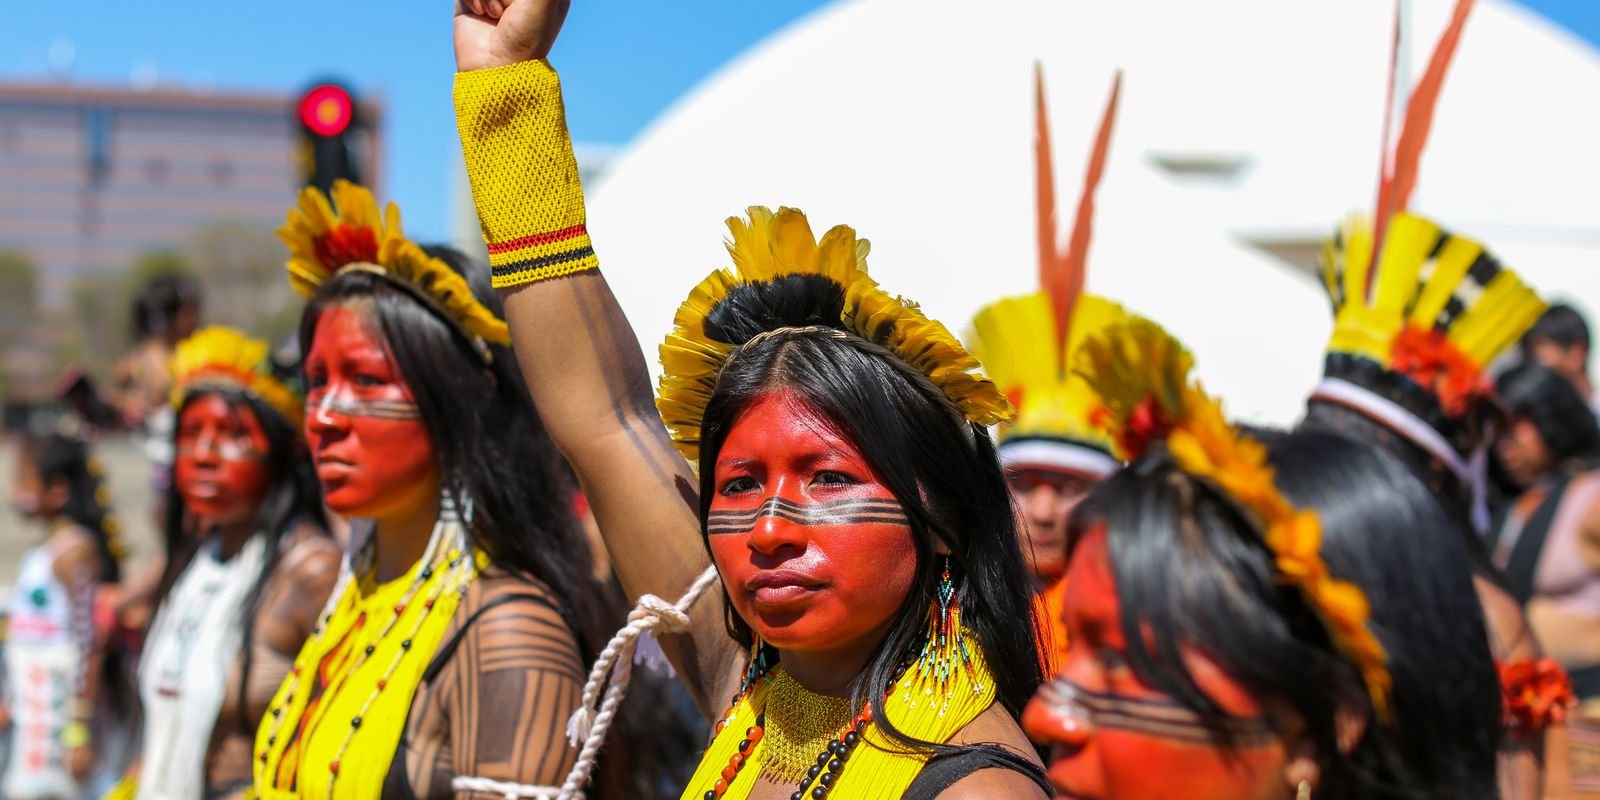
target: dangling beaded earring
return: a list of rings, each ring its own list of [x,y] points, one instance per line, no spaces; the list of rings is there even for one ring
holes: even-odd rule
[[[741,695],[747,694],[756,681],[767,670],[763,660],[765,656],[764,642],[759,635],[752,630],[753,639],[748,659],[748,663],[741,687]]]
[[[971,658],[960,621],[960,602],[952,579],[949,555],[945,555],[934,602],[930,608],[927,637],[917,661],[916,676],[919,683],[931,680],[933,685],[927,688],[929,693],[936,691],[941,696],[947,695],[950,679],[956,669],[971,669]]]

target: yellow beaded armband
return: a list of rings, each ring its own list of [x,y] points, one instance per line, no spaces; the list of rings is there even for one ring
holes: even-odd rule
[[[454,90],[457,120],[469,178],[489,256],[494,287],[501,288],[530,283],[595,269],[598,265],[585,224],[585,210],[578,169],[566,123],[558,75],[545,60],[457,73]]]

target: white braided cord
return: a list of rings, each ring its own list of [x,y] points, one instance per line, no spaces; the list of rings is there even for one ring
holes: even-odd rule
[[[582,800],[584,787],[597,763],[600,750],[631,680],[635,653],[641,636],[658,629],[666,633],[683,633],[689,626],[688,611],[719,577],[714,566],[706,569],[676,603],[669,603],[653,594],[640,597],[625,626],[616,633],[596,659],[583,692],[581,705],[569,719],[567,733],[570,744],[575,747],[582,745],[576,762],[561,787],[536,786],[496,781],[484,778],[463,776],[452,779],[452,790],[498,795],[513,800],[528,798],[535,800]]]

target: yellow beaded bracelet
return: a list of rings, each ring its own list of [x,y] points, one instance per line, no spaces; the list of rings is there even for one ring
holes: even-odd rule
[[[468,175],[488,251],[494,287],[501,288],[556,278],[599,267],[586,227],[584,200],[577,165],[566,123],[559,77],[545,60],[457,73],[454,90],[456,114]]]

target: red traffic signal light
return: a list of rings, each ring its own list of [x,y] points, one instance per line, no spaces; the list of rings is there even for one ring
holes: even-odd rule
[[[354,119],[354,101],[346,90],[334,84],[323,84],[314,87],[304,94],[299,104],[299,117],[306,129],[317,136],[332,137],[344,133]]]

